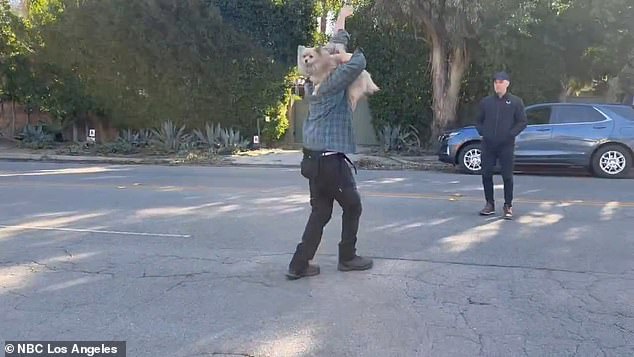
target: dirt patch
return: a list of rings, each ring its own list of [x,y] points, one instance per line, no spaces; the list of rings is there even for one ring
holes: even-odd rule
[[[0,149],[12,149],[16,148],[16,142],[12,140],[10,140],[6,138],[0,137]]]
[[[416,161],[402,160],[394,157],[377,159],[378,158],[362,157],[354,162],[358,169],[379,170],[430,170],[448,172],[456,172],[454,166],[443,163],[436,160],[420,160]]]

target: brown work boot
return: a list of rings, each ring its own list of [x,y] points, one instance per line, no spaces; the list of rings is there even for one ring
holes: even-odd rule
[[[493,203],[489,202],[487,202],[484,208],[480,211],[480,215],[484,216],[488,216],[491,215],[495,213],[495,208]]]
[[[320,268],[318,265],[314,264],[309,264],[306,268],[300,271],[295,269],[289,268],[288,273],[287,271],[286,275],[289,280],[296,280],[301,278],[304,277],[314,276],[320,274]]]
[[[352,259],[344,262],[339,262],[338,267],[338,271],[359,271],[371,269],[373,265],[373,261],[368,258],[357,256]]]
[[[503,218],[507,220],[511,220],[513,218],[512,207],[511,205],[505,204],[503,210]]]

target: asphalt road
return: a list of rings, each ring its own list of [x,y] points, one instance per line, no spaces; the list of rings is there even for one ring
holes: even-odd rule
[[[478,217],[477,212],[483,205],[479,177],[426,172],[360,171],[357,177],[364,205],[358,245],[359,253],[376,258],[372,271],[344,273],[336,271],[336,255],[340,229],[340,208],[336,208],[315,261],[323,268],[320,276],[288,282],[283,274],[309,214],[307,183],[295,169],[227,168],[85,165],[0,162],[0,340],[126,340],[129,356],[634,356],[634,181],[570,176],[516,175],[515,221]],[[502,198],[501,186],[497,186],[498,201]]]

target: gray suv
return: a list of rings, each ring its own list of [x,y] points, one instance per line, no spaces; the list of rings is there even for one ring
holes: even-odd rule
[[[548,103],[532,105],[525,108],[529,126],[516,138],[515,155],[515,163],[522,166],[535,165],[578,166],[587,168],[596,176],[610,178],[626,177],[632,165],[634,153],[634,107],[625,105],[568,103]],[[464,172],[478,175],[481,171],[481,153],[480,148],[481,138],[474,126],[468,126],[463,128],[447,132],[439,137],[439,161],[456,165]]]

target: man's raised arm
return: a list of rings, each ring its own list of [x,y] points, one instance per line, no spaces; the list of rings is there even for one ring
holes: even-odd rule
[[[349,33],[345,29],[346,18],[352,16],[353,12],[353,8],[350,6],[344,6],[341,10],[339,14],[335,24],[334,34],[329,42],[332,44],[341,44],[345,47],[347,47],[350,37]]]

